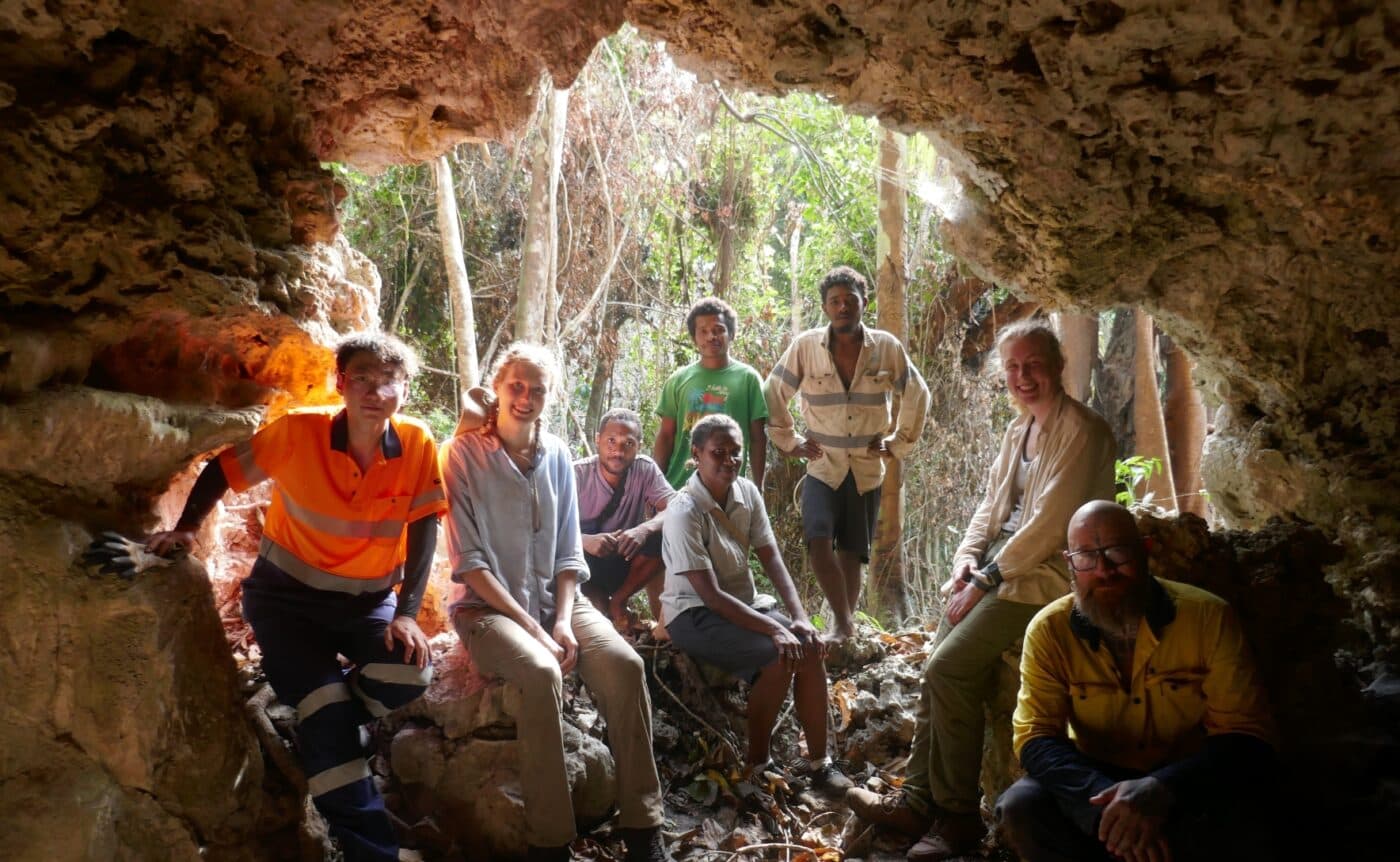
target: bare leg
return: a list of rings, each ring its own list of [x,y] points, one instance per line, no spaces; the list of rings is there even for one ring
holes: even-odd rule
[[[643,556],[639,554],[632,559],[626,578],[615,594],[611,597],[605,612],[615,624],[619,618],[625,618],[625,609],[629,598],[644,586],[648,587],[650,598],[650,585],[656,575],[661,572],[662,562],[660,558]],[[660,607],[653,605],[654,616]]]
[[[664,587],[664,571],[658,569],[657,574],[646,582],[645,587],[648,603],[652,618],[655,622],[660,623],[662,619],[662,610],[660,598]]]
[[[804,658],[797,668],[794,688],[795,710],[806,739],[810,759],[815,762],[827,755],[828,716],[827,712],[828,692],[826,669],[821,654],[816,654]]]
[[[766,762],[770,756],[770,744],[776,718],[787,696],[793,675],[783,664],[782,660],[777,660],[763,669],[751,688],[748,703],[748,742],[747,763],[751,766]]]
[[[852,606],[850,602],[846,576],[841,563],[838,559],[830,538],[819,537],[809,542],[809,556],[813,570],[824,595],[832,609],[833,617],[832,640],[842,641],[849,637],[854,630]],[[857,565],[857,579],[860,574]]]
[[[845,551],[837,551],[836,556],[839,563],[847,592],[848,606],[853,617],[859,606],[859,601],[862,585],[862,563],[859,556]],[[851,634],[855,630],[852,625]]]

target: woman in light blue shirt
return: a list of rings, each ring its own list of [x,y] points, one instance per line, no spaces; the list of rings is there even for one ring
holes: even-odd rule
[[[452,578],[457,585],[451,611],[455,628],[480,672],[503,678],[518,694],[517,730],[529,860],[567,860],[576,830],[565,763],[561,716],[563,675],[577,668],[607,722],[609,741],[617,766],[619,823],[631,860],[665,860],[659,829],[663,819],[660,788],[651,747],[651,709],[641,660],[600,613],[576,591],[589,575],[582,550],[572,463],[564,442],[543,429],[542,415],[557,375],[552,355],[537,345],[518,343],[503,351],[489,376],[490,392],[475,389],[455,438],[443,447],[443,467],[450,505],[448,541]],[[467,421],[475,411],[481,413],[477,422]]]

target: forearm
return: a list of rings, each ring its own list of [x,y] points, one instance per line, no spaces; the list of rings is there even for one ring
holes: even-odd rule
[[[652,456],[654,461],[664,470],[668,468],[673,451],[676,433],[674,428],[668,432],[663,423],[663,428],[658,431],[653,447]]]
[[[228,490],[230,486],[219,459],[215,458],[208,462],[200,474],[191,490],[179,519],[174,530],[194,532],[198,528]]]
[[[574,601],[578,578],[578,572],[571,570],[566,570],[556,574],[555,583],[556,621],[567,625],[571,624]]]
[[[1027,741],[1021,751],[1021,762],[1027,773],[1053,793],[1066,796],[1082,802],[1115,783],[1096,763],[1081,752],[1066,738],[1042,736]]]
[[[481,568],[466,572],[460,579],[472,590],[473,594],[486,603],[491,609],[500,613],[510,619],[526,631],[536,635],[544,631],[540,623],[526,612],[489,570]]]
[[[429,578],[436,545],[439,525],[437,516],[433,515],[415,521],[409,525],[407,537],[407,557],[405,562],[404,579],[399,592],[396,616],[405,616],[416,619]]]
[[[1196,754],[1156,770],[1152,774],[1169,788],[1175,798],[1192,798],[1200,796],[1215,783],[1235,781],[1245,784],[1257,783],[1273,770],[1274,756],[1272,746],[1258,738],[1244,733],[1225,733],[1207,737],[1204,747]]]
[[[754,483],[762,490],[766,469],[767,436],[764,427],[763,420],[757,421],[751,435],[752,443],[750,454],[750,459]]]

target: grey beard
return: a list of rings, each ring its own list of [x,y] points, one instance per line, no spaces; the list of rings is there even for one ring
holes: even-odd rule
[[[1127,594],[1121,604],[1111,608],[1101,606],[1091,598],[1083,599],[1076,595],[1074,601],[1075,605],[1088,620],[1108,637],[1124,640],[1135,638],[1141,620],[1145,611],[1146,595]]]

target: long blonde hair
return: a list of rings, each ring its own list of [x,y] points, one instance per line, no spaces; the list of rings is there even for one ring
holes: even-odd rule
[[[482,433],[495,434],[499,406],[495,391],[495,384],[509,366],[519,363],[530,365],[542,373],[545,379],[545,409],[550,404],[559,380],[559,368],[553,353],[544,346],[529,341],[516,341],[508,346],[497,355],[486,378],[486,405],[488,409],[487,421],[481,429]],[[543,428],[544,409],[535,421],[534,438],[539,441]]]

